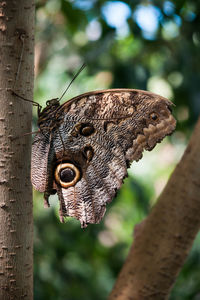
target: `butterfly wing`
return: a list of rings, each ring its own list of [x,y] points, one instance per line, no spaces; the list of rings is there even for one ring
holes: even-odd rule
[[[143,149],[150,150],[167,135],[171,134],[175,128],[176,122],[171,113],[171,102],[164,98],[155,94],[140,90],[118,89],[116,90],[109,90],[87,93],[74,98],[62,105],[57,112],[57,119],[61,120],[58,127],[52,132],[52,144],[48,151],[52,153],[47,157],[54,157],[50,163],[49,159],[46,168],[51,175],[45,177],[46,193],[51,193],[52,188],[57,191],[61,206],[61,216],[73,216],[80,220],[82,227],[84,227],[89,223],[99,223],[105,212],[107,203],[111,201],[122,184],[123,180],[127,175],[127,168],[133,160],[139,160],[142,156]],[[54,178],[53,183],[49,178]],[[34,173],[32,177],[34,182]]]

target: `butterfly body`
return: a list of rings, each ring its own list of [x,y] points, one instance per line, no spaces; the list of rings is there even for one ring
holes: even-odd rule
[[[171,102],[161,96],[148,92],[130,89],[116,89],[91,92],[76,97],[66,102],[62,105],[55,99],[49,101],[46,108],[40,112],[38,124],[41,131],[34,138],[32,154],[32,182],[34,187],[45,194],[46,201],[50,195],[57,192],[60,203],[60,212],[61,220],[66,216],[71,216],[80,220],[82,227],[86,227],[88,223],[99,223],[105,212],[107,203],[111,201],[122,184],[123,180],[127,175],[127,168],[133,160],[140,160],[144,149],[150,150],[167,135],[173,132],[176,122],[170,111]]]

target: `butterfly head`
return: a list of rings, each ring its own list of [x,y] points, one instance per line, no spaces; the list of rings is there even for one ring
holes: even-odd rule
[[[47,100],[46,103],[46,107],[52,107],[56,106],[56,107],[60,105],[59,102],[59,98],[53,98],[55,99]]]

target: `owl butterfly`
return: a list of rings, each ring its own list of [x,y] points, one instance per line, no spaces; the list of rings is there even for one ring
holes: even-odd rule
[[[175,128],[176,122],[171,113],[171,102],[160,96],[146,91],[130,89],[111,89],[86,93],[76,97],[60,105],[58,99],[53,99],[47,102],[47,106],[39,112],[38,119],[39,132],[34,137],[32,152],[32,183],[35,189],[43,193],[47,204],[49,196],[57,192],[60,203],[60,217],[62,222],[65,216],[74,217],[80,221],[82,227],[86,227],[90,223],[99,223],[104,215],[107,203],[111,202],[127,174],[127,169],[133,160],[138,161],[142,156],[143,149],[150,150],[167,135],[171,134]]]

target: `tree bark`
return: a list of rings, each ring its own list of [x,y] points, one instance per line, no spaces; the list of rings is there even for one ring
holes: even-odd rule
[[[166,186],[157,203],[150,214],[141,224],[137,225],[135,232],[135,240],[130,250],[129,254],[108,300],[120,300],[131,299],[138,300],[151,299],[156,300],[167,299],[171,288],[174,283],[178,273],[186,258],[195,237],[200,227],[200,120],[199,120],[186,150],[180,162],[177,166]]]
[[[33,228],[32,205],[32,191],[30,178],[31,135],[27,137],[23,137],[13,140],[12,137],[22,136],[23,134],[31,131],[32,105],[12,95],[12,88],[19,94],[27,98],[32,99],[33,93],[34,71],[33,55],[34,51],[34,0],[27,1],[23,0],[13,1],[15,0],[0,0],[0,91],[1,95],[0,100],[0,299],[32,299],[33,295]],[[16,74],[18,75],[15,83]]]

